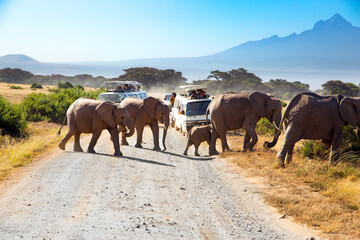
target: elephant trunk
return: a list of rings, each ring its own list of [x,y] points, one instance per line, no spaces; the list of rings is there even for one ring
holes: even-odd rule
[[[134,133],[135,132],[135,128],[133,122],[130,120],[125,123],[127,124],[123,124],[128,128],[129,131],[125,133],[125,137],[131,137]]]
[[[280,117],[275,117],[273,122],[274,124],[275,130],[273,139],[270,143],[266,141],[263,146],[264,146],[265,149],[269,149],[273,147],[277,144],[278,139],[281,133],[281,126],[282,124],[281,119],[281,115],[280,113]]]
[[[163,135],[162,142],[164,149],[163,151],[167,150],[166,149],[165,141],[166,139],[167,132],[169,125],[169,117],[164,116],[164,122],[163,120],[164,126]]]

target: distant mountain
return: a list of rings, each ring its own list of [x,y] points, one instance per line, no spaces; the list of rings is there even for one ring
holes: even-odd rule
[[[29,57],[25,55],[19,54],[8,54],[10,55],[6,55],[0,58],[1,61],[13,62],[16,63],[40,63],[34,59]]]
[[[24,55],[7,55],[0,58],[0,69],[8,67],[26,70],[36,74],[54,74],[73,75],[85,73],[96,76],[115,77],[123,73],[123,69],[134,67],[141,67],[145,66],[163,69],[172,68],[183,73],[183,76],[191,80],[205,79],[213,70],[227,71],[236,68],[244,68],[260,77],[265,81],[271,79],[282,78],[291,81],[299,81],[310,84],[312,89],[318,88],[328,80],[338,80],[352,82],[359,86],[360,80],[360,28],[354,26],[338,14],[325,21],[321,20],[316,23],[312,29],[298,34],[294,33],[282,38],[276,35],[257,41],[250,41],[218,53],[209,56],[182,58],[167,58],[128,60],[109,62],[94,62],[61,64],[51,63],[42,63]]]
[[[250,67],[259,67],[280,68],[289,67],[295,69],[342,69],[347,69],[360,70],[360,28],[354,26],[343,18],[338,13],[330,19],[326,21],[318,21],[311,30],[304,31],[298,35],[295,33],[285,37],[278,37],[277,35],[258,41],[250,41],[219,53],[206,57],[218,62],[230,64],[236,63],[242,65],[246,65]]]

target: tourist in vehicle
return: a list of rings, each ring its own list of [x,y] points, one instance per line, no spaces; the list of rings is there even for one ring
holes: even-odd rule
[[[124,84],[124,90],[127,90],[125,91],[129,90],[129,88],[128,84]]]
[[[123,90],[121,86],[119,84],[116,89],[116,92],[119,92]]]
[[[200,94],[200,98],[207,98],[207,96],[206,92],[202,90]]]
[[[191,92],[190,99],[196,99],[197,97],[196,91],[194,90]]]

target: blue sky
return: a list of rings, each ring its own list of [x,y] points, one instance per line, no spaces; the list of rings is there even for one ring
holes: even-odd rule
[[[217,1],[213,0],[98,0],[0,0],[0,56],[8,54],[25,54],[40,61],[52,62],[107,61],[130,59],[168,57],[191,57],[209,55],[232,47],[250,40],[258,40],[276,34],[280,37],[310,29],[319,20],[326,20],[338,13],[354,25],[360,27],[360,0],[221,0]]]

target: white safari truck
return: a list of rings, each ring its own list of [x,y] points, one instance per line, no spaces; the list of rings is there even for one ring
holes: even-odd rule
[[[207,88],[201,85],[185,85],[179,87],[179,92],[174,102],[174,106],[172,108],[170,122],[171,120],[171,126],[178,130],[185,135],[189,132],[192,127],[196,125],[206,125],[206,111],[208,106],[212,99],[211,100],[206,92]]]
[[[141,86],[141,84],[135,81],[108,81],[103,84],[106,90],[106,92],[99,94],[99,95],[97,99],[100,100],[109,101],[119,103],[124,99],[128,97],[132,97],[141,99],[145,99],[147,97],[147,93],[144,91],[140,90]]]

